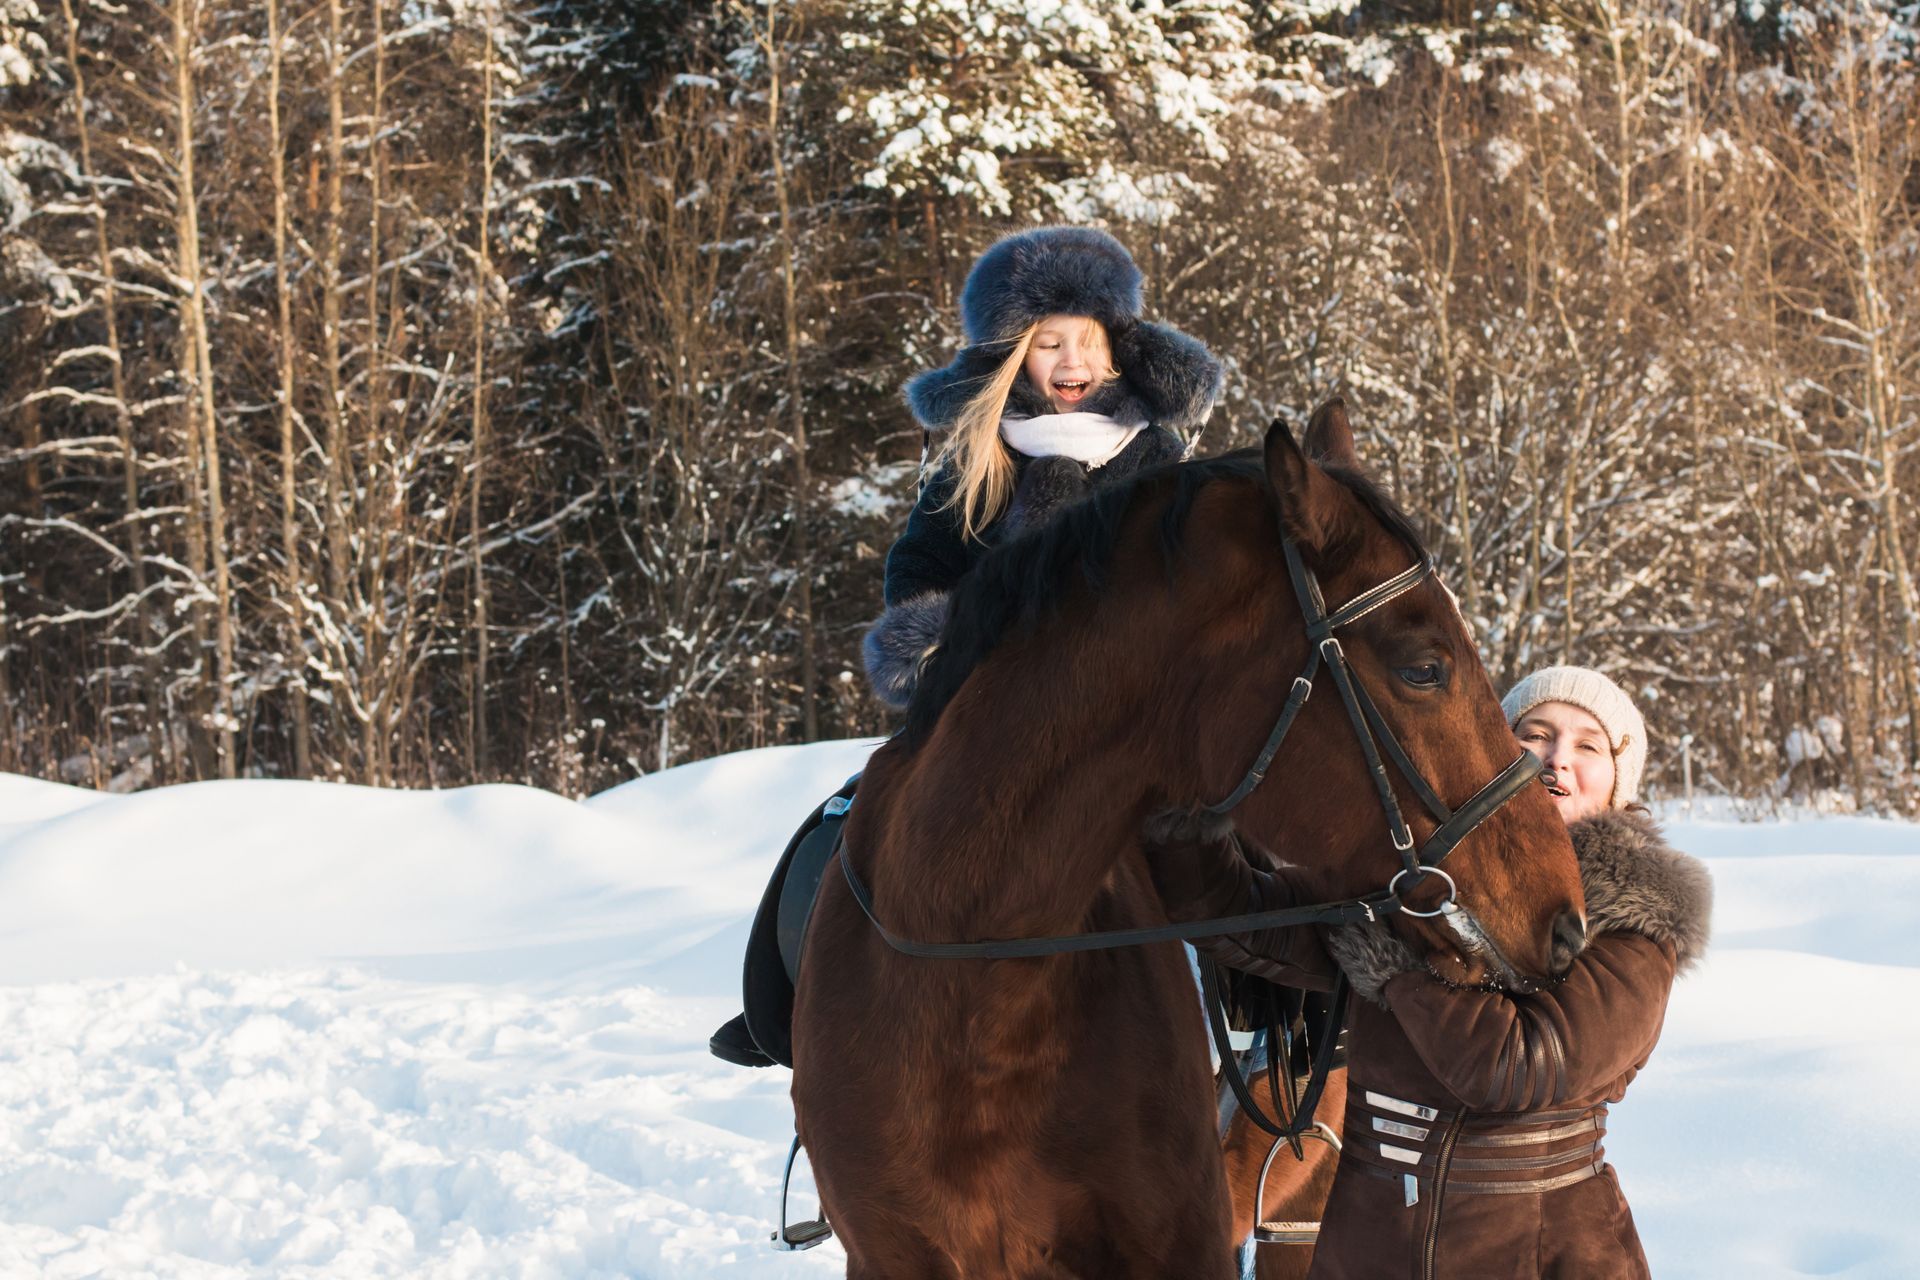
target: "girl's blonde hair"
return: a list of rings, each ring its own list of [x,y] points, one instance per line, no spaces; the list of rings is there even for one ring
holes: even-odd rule
[[[965,403],[928,467],[934,475],[944,466],[951,468],[955,481],[953,491],[941,509],[958,508],[961,514],[962,539],[972,539],[1003,512],[1012,495],[1015,473],[1013,457],[1000,438],[1000,426],[1011,390],[1023,367],[1034,338],[1043,321],[1037,321],[1018,334],[1006,358],[977,394]],[[1089,338],[1096,333],[1106,342],[1105,329],[1097,319],[1085,318]],[[1109,343],[1107,378],[1116,377]]]

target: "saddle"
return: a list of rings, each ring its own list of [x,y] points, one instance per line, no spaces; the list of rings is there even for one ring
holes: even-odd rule
[[[747,1028],[762,1051],[782,1065],[792,1067],[791,1027],[795,986],[804,938],[821,880],[839,842],[840,832],[861,775],[856,774],[817,808],[797,830],[784,851],[768,883],[750,931],[743,968],[743,998]]]

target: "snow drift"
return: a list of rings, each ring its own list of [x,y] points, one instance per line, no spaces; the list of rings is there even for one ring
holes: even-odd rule
[[[838,1274],[837,1247],[779,1256],[765,1247],[791,1121],[784,1071],[733,1070],[704,1054],[706,1033],[736,1008],[740,945],[767,872],[797,820],[865,760],[871,741],[749,752],[652,775],[579,803],[520,786],[411,793],[289,782],[202,783],[119,797],[0,775],[0,1277],[794,1277]],[[1920,1228],[1910,1210],[1920,1114],[1910,1086],[1920,1037],[1920,827],[1861,818],[1756,824],[1673,822],[1673,842],[1706,859],[1717,881],[1716,939],[1704,965],[1677,988],[1661,1049],[1613,1119],[1608,1145],[1660,1277],[1901,1276],[1920,1274]]]

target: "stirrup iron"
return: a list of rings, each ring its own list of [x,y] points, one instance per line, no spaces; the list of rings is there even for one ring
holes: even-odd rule
[[[801,1141],[796,1133],[790,1148],[783,1175],[778,1222],[782,1225],[770,1236],[773,1248],[780,1251],[795,1252],[809,1249],[832,1237],[833,1231],[825,1216],[824,1205],[817,1219],[790,1223],[787,1211],[788,1197],[795,1160],[801,1149]]]
[[[1272,1165],[1279,1152],[1290,1144],[1285,1137],[1275,1139],[1264,1162],[1256,1188],[1254,1240],[1257,1245],[1276,1244],[1312,1244],[1316,1242],[1320,1229],[1320,1222],[1264,1220],[1265,1189]],[[1340,1139],[1325,1122],[1318,1122],[1297,1136],[1302,1139],[1313,1138],[1326,1142],[1337,1153],[1343,1148]]]

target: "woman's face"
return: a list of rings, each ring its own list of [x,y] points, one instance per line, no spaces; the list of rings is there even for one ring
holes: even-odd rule
[[[1588,711],[1563,701],[1548,701],[1528,710],[1514,728],[1520,744],[1535,754],[1554,773],[1554,783],[1548,788],[1564,821],[1571,823],[1610,808],[1615,779],[1615,763],[1609,739],[1601,723]]]
[[[1110,349],[1103,325],[1088,317],[1056,315],[1044,318],[1036,328],[1023,366],[1030,383],[1046,397],[1057,413],[1070,411],[1113,374]]]

